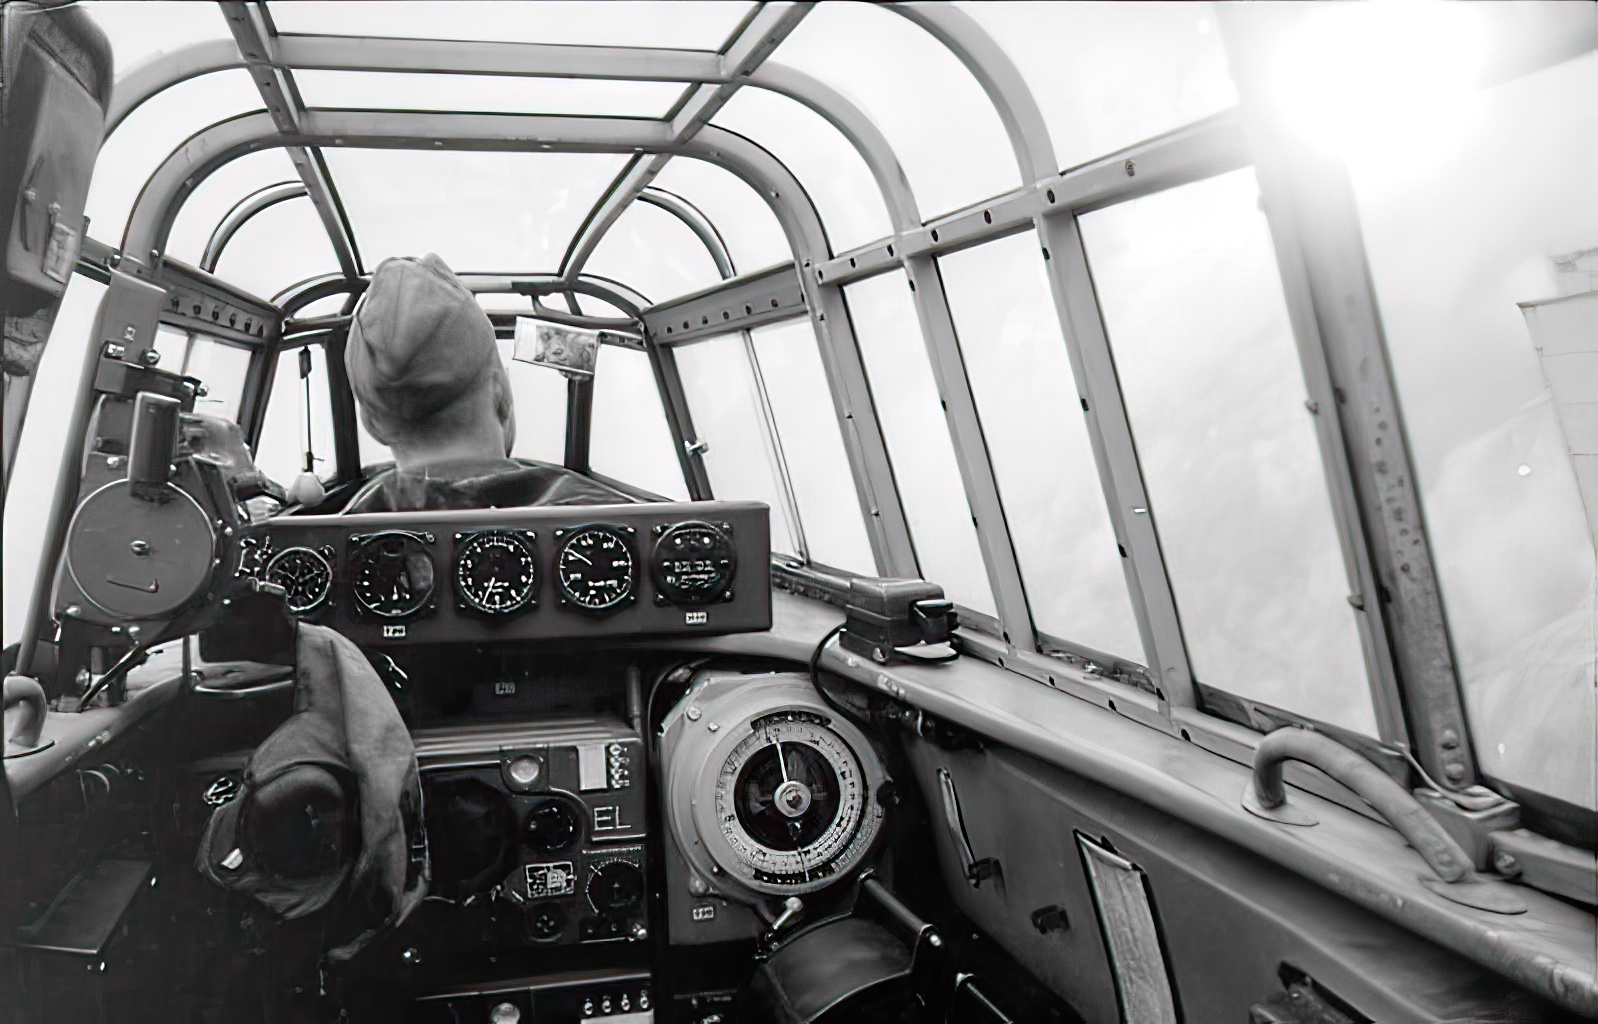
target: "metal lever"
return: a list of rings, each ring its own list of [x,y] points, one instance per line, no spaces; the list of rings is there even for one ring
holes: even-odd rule
[[[1471,872],[1471,858],[1410,793],[1371,762],[1326,735],[1291,726],[1271,733],[1261,740],[1254,753],[1252,782],[1243,797],[1244,808],[1259,816],[1289,824],[1315,825],[1315,819],[1296,808],[1288,808],[1283,772],[1285,762],[1293,759],[1316,767],[1364,799],[1417,850],[1440,878],[1449,883],[1463,881]],[[1295,812],[1291,817],[1282,813],[1286,809]]]
[[[998,877],[1002,873],[999,861],[994,858],[977,858],[971,845],[966,830],[957,792],[951,775],[945,768],[939,767],[937,771],[940,787],[940,794],[947,827],[957,844],[965,878],[975,888],[980,888],[982,881]]]

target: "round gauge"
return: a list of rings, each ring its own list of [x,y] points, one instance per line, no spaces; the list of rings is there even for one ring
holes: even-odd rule
[[[417,537],[404,533],[392,532],[372,536],[363,543],[352,558],[353,591],[357,601],[364,610],[380,617],[394,619],[413,615],[426,607],[434,592],[435,564]]]
[[[812,892],[846,880],[865,863],[883,829],[886,812],[881,796],[890,779],[869,739],[855,726],[822,704],[804,673],[774,673],[756,678],[741,672],[704,671],[664,721],[661,751],[668,821],[693,876],[725,898],[753,903],[770,894],[785,895]]]
[[[564,535],[557,530],[559,541],[555,565],[560,594],[567,603],[581,611],[603,613],[618,609],[634,600],[635,566],[631,545],[620,528],[596,525],[579,528]]]
[[[308,613],[322,604],[330,594],[332,582],[332,569],[327,559],[319,552],[306,547],[290,547],[274,555],[267,564],[264,573],[265,581],[284,588],[288,610],[297,615]]]
[[[663,532],[655,545],[651,562],[651,573],[657,593],[662,600],[678,605],[702,605],[729,597],[736,567],[736,554],[731,540],[723,529],[706,522],[684,522],[672,526]]]
[[[455,564],[455,582],[462,601],[474,610],[491,615],[507,615],[533,604],[537,583],[537,566],[532,539],[524,533],[505,531],[488,531],[473,535],[460,545]]]
[[[713,799],[723,841],[754,881],[768,887],[785,888],[831,878],[839,869],[839,862],[858,844],[872,804],[857,756],[821,715],[795,709],[760,718],[722,761]],[[874,817],[868,831],[875,832]]]

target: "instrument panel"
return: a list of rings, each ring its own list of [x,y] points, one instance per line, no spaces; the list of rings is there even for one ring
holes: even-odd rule
[[[254,525],[242,540],[238,572],[282,587],[293,615],[338,628],[358,644],[512,641],[755,631],[770,627],[769,508],[757,502],[709,502],[571,506],[286,517]]]

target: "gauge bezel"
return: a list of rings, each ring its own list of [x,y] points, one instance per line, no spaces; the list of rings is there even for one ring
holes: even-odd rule
[[[640,579],[638,550],[635,541],[636,529],[630,526],[607,523],[590,523],[566,529],[555,529],[551,566],[556,588],[558,605],[565,610],[598,617],[608,616],[636,604]],[[629,559],[628,588],[624,593],[605,605],[595,606],[585,604],[569,589],[561,571],[561,558],[566,549],[580,537],[589,532],[608,533],[621,544]]]
[[[509,529],[491,529],[456,534],[451,577],[455,588],[458,608],[497,620],[538,607],[538,590],[543,578],[539,562],[536,532],[531,530]],[[532,578],[523,597],[510,608],[490,608],[479,602],[472,594],[462,576],[463,561],[472,545],[488,539],[504,539],[520,547],[532,569]]]
[[[305,545],[295,545],[281,550],[270,555],[261,571],[260,577],[263,582],[271,583],[273,570],[290,555],[308,555],[321,563],[327,574],[327,582],[317,599],[302,607],[297,607],[285,597],[289,612],[296,615],[307,615],[327,604],[332,594],[336,577],[332,558],[329,552]]]
[[[348,562],[349,589],[358,609],[364,614],[392,622],[413,618],[435,607],[438,585],[438,560],[428,548],[435,540],[433,534],[401,530],[384,530],[369,534],[353,534],[348,538],[351,550]],[[397,611],[387,611],[371,606],[361,594],[358,580],[366,561],[363,556],[370,546],[394,538],[399,538],[410,544],[414,544],[422,555],[428,559],[432,572],[432,578],[425,592],[413,602],[413,606]]]
[[[737,554],[730,524],[709,522],[704,520],[685,520],[671,524],[662,524],[654,528],[658,537],[651,552],[649,567],[657,604],[684,607],[698,607],[733,600],[737,569]],[[664,563],[669,554],[663,549],[675,534],[706,529],[716,536],[724,547],[727,565],[719,583],[712,589],[700,592],[687,592],[667,582]]]

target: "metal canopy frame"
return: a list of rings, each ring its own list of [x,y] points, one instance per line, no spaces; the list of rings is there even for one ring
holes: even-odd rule
[[[123,246],[125,272],[149,278],[182,199],[221,162],[275,145],[305,155],[295,165],[339,252],[338,234],[349,232],[318,151],[324,146],[628,153],[632,158],[575,234],[559,271],[528,285],[543,294],[603,286],[582,269],[606,231],[634,201],[667,208],[700,237],[726,281],[718,287],[651,307],[639,301],[618,307],[640,318],[691,494],[707,497],[710,489],[671,351],[673,345],[808,313],[816,332],[880,572],[915,575],[915,553],[848,315],[844,286],[901,267],[914,287],[915,305],[999,612],[997,657],[1041,677],[1062,641],[1036,632],[935,258],[1027,229],[1038,237],[1156,693],[1151,710],[1167,727],[1198,702],[1180,623],[1076,219],[1082,213],[1258,162],[1307,388],[1324,410],[1316,426],[1354,595],[1401,593],[1403,609],[1363,615],[1362,636],[1382,739],[1402,746],[1413,736],[1429,769],[1450,787],[1475,780],[1469,753],[1429,550],[1406,553],[1404,570],[1380,520],[1379,485],[1362,456],[1374,442],[1359,417],[1336,404],[1335,392],[1392,406],[1392,384],[1369,283],[1348,272],[1363,256],[1357,238],[1334,238],[1308,196],[1285,200],[1276,128],[1248,113],[1259,85],[1242,73],[1243,113],[1228,111],[1062,173],[1040,110],[1013,61],[968,14],[946,5],[889,4],[957,56],[992,101],[1010,140],[1024,185],[962,211],[924,223],[902,167],[879,127],[834,87],[767,59],[812,5],[774,2],[757,6],[722,51],[278,35],[258,5],[225,3],[238,46],[204,42],[135,68],[117,83],[108,131],[145,100],[179,81],[226,68],[249,67],[269,110],[219,123],[191,138],[152,176],[130,218]],[[305,109],[289,75],[295,68],[684,82],[684,96],[665,119],[409,113]],[[744,85],[778,92],[823,115],[860,154],[884,198],[894,235],[841,253],[831,251],[815,209],[790,171],[756,143],[707,125],[714,113]],[[793,265],[736,278],[715,225],[684,201],[651,188],[651,180],[674,154],[716,162],[746,180],[773,209],[796,256]],[[361,284],[352,238],[340,281],[318,279],[278,296],[287,309]],[[1389,466],[1409,484],[1402,497],[1425,544],[1402,434],[1382,437]],[[1329,321],[1332,302],[1353,297],[1364,324],[1344,330]],[[1431,728],[1431,703],[1457,701]]]

